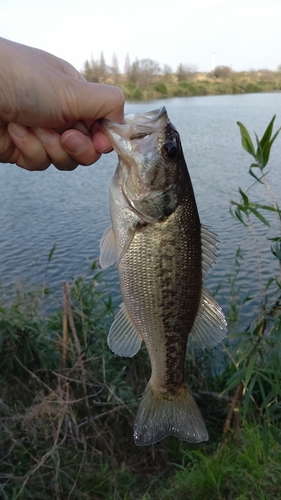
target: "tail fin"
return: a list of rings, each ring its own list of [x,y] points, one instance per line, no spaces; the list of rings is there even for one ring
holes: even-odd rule
[[[208,434],[201,414],[187,386],[183,387],[179,395],[164,398],[162,393],[153,389],[150,383],[148,383],[139,407],[135,421],[134,434],[135,444],[140,446],[153,444],[161,440],[168,435],[172,435],[180,439],[195,443],[208,440]]]

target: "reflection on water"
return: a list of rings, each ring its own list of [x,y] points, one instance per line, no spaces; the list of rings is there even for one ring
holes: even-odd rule
[[[6,286],[26,275],[33,283],[42,279],[46,269],[48,253],[56,242],[56,249],[48,271],[48,284],[59,290],[63,281],[85,273],[89,265],[99,254],[98,245],[103,232],[110,224],[108,194],[109,184],[117,163],[116,154],[105,155],[98,163],[91,167],[80,167],[72,172],[60,172],[53,168],[43,172],[28,172],[12,165],[0,165],[0,212],[1,234],[0,244],[1,280]],[[261,134],[274,114],[281,118],[280,108],[281,103],[279,94],[254,94],[238,96],[212,96],[174,99],[127,105],[126,112],[142,112],[154,109],[164,104],[172,121],[180,133],[185,156],[191,177],[202,222],[210,226],[219,237],[220,242],[217,263],[211,271],[207,284],[210,289],[215,289],[221,283],[220,293],[225,297],[218,300],[226,307],[229,292],[228,277],[233,273],[236,249],[240,246],[247,251],[239,282],[253,295],[259,292],[257,264],[253,240],[245,228],[238,224],[229,214],[229,202],[231,198],[238,200],[237,187],[246,188],[251,182],[248,172],[250,157],[241,149],[239,129],[236,122],[241,121],[249,129]],[[279,164],[278,153],[280,143],[276,142],[270,165],[272,169],[271,181],[277,196],[280,192],[281,183],[278,171]],[[264,246],[262,250],[262,258],[265,263],[263,274],[277,272],[268,251],[269,245],[264,236]],[[105,271],[105,278],[110,281],[115,298],[119,295],[116,268]],[[261,201],[261,186],[257,186],[251,198]],[[259,302],[258,297],[244,312],[245,318]]]

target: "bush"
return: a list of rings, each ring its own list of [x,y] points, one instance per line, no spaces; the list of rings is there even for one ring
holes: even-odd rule
[[[154,86],[154,90],[157,92],[161,93],[162,95],[166,95],[167,93],[167,89],[166,85],[160,82],[161,83],[159,83]]]
[[[260,92],[261,90],[261,88],[256,84],[252,83],[248,83],[245,88],[245,92],[248,93],[253,93]]]

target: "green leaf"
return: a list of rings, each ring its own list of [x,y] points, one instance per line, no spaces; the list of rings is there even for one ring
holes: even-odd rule
[[[277,442],[281,445],[281,433],[280,429],[276,428],[278,427],[271,426],[270,429],[270,430],[274,437]]]
[[[234,212],[231,207],[229,209],[231,216],[237,219],[244,225],[247,227],[248,225],[244,220],[241,213],[242,207],[242,206],[232,200],[230,201],[231,205],[233,205],[237,206],[238,207]]]
[[[270,211],[279,213],[280,212],[281,212],[279,208],[277,207],[279,206],[275,207],[270,205],[269,206],[267,205],[263,205],[257,204],[258,207],[262,209]]]
[[[257,380],[259,387],[263,402],[264,401],[266,400],[266,395],[264,387],[262,380],[263,379],[259,376],[258,378],[257,376]],[[268,412],[268,408],[265,408],[266,412],[267,414]]]
[[[239,190],[240,194],[242,197],[244,204],[244,208],[247,209],[248,209],[249,205],[249,201],[248,196],[244,193],[240,187],[239,186]]]
[[[250,167],[249,172],[250,174],[254,179],[262,184],[263,184],[262,180],[261,180],[263,176],[260,177],[260,178],[255,175],[257,174],[254,174],[253,169],[254,168],[258,167],[259,169],[259,165],[255,164],[252,164]]]
[[[247,388],[248,385],[254,369],[257,357],[257,351],[254,351],[251,356],[247,367],[245,379],[245,384]]]
[[[241,345],[241,352],[239,355],[239,363],[240,363],[250,356],[250,355],[255,347],[254,346],[252,340],[248,341],[245,341],[243,345],[242,347]]]
[[[274,115],[265,132],[260,142],[262,150],[263,150],[264,166],[266,165],[269,159],[270,152],[272,145],[277,137],[280,131],[280,127],[271,139],[274,121],[276,117],[276,115]]]
[[[272,277],[268,280],[268,281],[265,287],[265,291],[270,287],[272,283],[276,282],[276,278]]]
[[[269,145],[270,141],[272,133],[274,121],[275,121],[276,115],[274,115],[267,128],[260,142],[262,148],[264,148],[268,143]]]
[[[256,382],[257,374],[254,374],[249,385],[246,390],[245,395],[243,407],[243,411],[244,417],[246,417],[248,410],[250,400],[253,390],[254,386]]]
[[[247,227],[248,225],[244,220],[241,213],[241,209],[239,208],[237,208],[234,215],[241,223]]]
[[[279,127],[279,128],[272,138],[270,142],[270,148],[276,139],[281,129],[281,127]]]
[[[273,241],[277,241],[281,242],[281,237],[274,237],[272,238],[267,238],[268,240]]]
[[[270,141],[273,125],[276,115],[275,115],[271,121],[261,141],[261,145],[263,150],[263,157],[264,165],[265,167],[268,162],[271,149],[271,148],[280,131],[280,127],[274,135]]]
[[[256,209],[256,208],[250,206],[249,209],[262,223],[269,227],[270,225],[270,224],[261,213],[257,210]]]
[[[50,262],[54,253],[54,252],[56,248],[56,244],[54,244],[50,251],[48,255],[48,262]]]
[[[271,246],[271,250],[272,254],[276,257],[281,261],[281,244],[280,242],[276,242],[275,244]]]
[[[246,369],[244,366],[243,368],[234,373],[231,378],[230,378],[226,387],[223,392],[227,392],[238,385],[245,377],[245,373]]]
[[[256,155],[254,146],[250,136],[246,128],[245,127],[241,122],[237,122],[238,125],[240,129],[241,139],[242,145],[245,150],[255,158],[256,158]]]
[[[256,133],[255,134],[257,145],[256,158],[258,162],[258,165],[261,170],[262,171],[265,165],[264,162],[264,156],[263,149]]]

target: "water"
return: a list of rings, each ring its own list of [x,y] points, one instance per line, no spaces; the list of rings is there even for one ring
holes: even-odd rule
[[[61,172],[52,167],[44,172],[28,172],[12,165],[0,165],[0,216],[1,230],[0,251],[1,281],[5,288],[27,277],[30,282],[41,282],[46,270],[48,253],[55,243],[56,248],[47,273],[48,284],[56,289],[60,297],[62,282],[87,272],[90,264],[99,254],[98,245],[103,232],[110,225],[108,193],[109,184],[117,163],[116,154],[105,155],[92,167],[80,167],[72,172]],[[281,94],[253,94],[252,95],[214,96],[172,99],[145,103],[132,103],[125,106],[128,113],[149,111],[164,104],[172,121],[180,133],[185,156],[192,181],[202,223],[210,225],[213,231],[219,235],[220,245],[217,262],[208,278],[208,287],[213,290],[220,282],[222,307],[227,308],[229,290],[228,279],[233,273],[236,250],[240,244],[247,252],[239,283],[257,299],[244,312],[245,318],[249,317],[259,302],[258,272],[253,241],[246,229],[232,218],[229,213],[230,199],[239,200],[238,185],[245,189],[251,184],[248,172],[250,157],[241,148],[239,128],[235,122],[240,121],[251,131],[255,130],[258,135],[262,134],[273,115],[277,113],[277,124],[280,123]],[[278,137],[270,163],[273,172],[271,179],[277,197],[281,190],[280,162],[278,156],[280,141]],[[265,241],[262,257],[267,272],[263,276],[264,281],[277,270],[268,252],[269,244]],[[115,298],[119,296],[116,268],[105,271],[105,277],[109,282]],[[260,201],[261,191],[256,189],[256,201]]]

